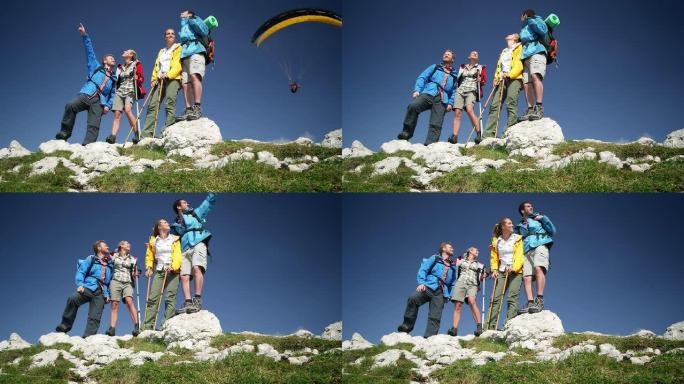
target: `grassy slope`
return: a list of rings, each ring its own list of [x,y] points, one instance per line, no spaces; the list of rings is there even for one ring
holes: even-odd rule
[[[522,157],[515,157],[519,164],[507,164],[498,170],[489,170],[483,174],[473,175],[470,167],[461,168],[434,180],[431,184],[443,192],[679,192],[684,191],[684,161],[664,162],[655,165],[644,173],[638,173],[627,170],[619,170],[605,164],[600,164],[596,161],[581,161],[559,170],[540,170],[517,172],[521,169],[534,167],[534,159]],[[378,153],[368,157],[357,159],[346,159],[341,163],[344,174],[343,192],[405,192],[413,188],[422,188],[410,177],[416,173],[402,165],[396,174],[371,177],[373,163],[390,156],[397,156]],[[647,155],[658,156],[663,159],[676,155],[684,155],[684,149],[676,149],[659,146],[649,147],[637,144],[622,145],[612,144],[599,144],[570,141],[554,147],[554,153],[564,157],[585,148],[593,147],[596,152],[608,150],[613,152],[624,161],[628,157],[640,158]],[[508,157],[504,150],[479,147],[464,150],[464,155],[471,155],[477,158],[504,159]],[[345,173],[360,165],[366,165],[360,174]],[[404,153],[398,156],[411,157],[412,153]]]
[[[249,353],[234,354],[220,362],[194,362],[187,364],[174,364],[181,361],[191,361],[194,353],[184,349],[173,349],[177,356],[165,356],[157,362],[147,362],[141,366],[132,367],[127,360],[121,360],[94,371],[89,376],[101,384],[124,384],[153,383],[164,384],[180,382],[195,383],[318,383],[340,383],[340,366],[339,361],[341,353],[335,352],[312,357],[308,363],[298,366]],[[34,346],[26,350],[0,352],[0,383],[65,383],[69,380],[78,381],[78,377],[68,370],[74,366],[60,357],[55,366],[35,369],[29,369],[30,359],[26,357],[18,367],[7,365],[19,356],[32,356],[47,348],[40,346]],[[256,343],[269,343],[281,352],[287,349],[297,350],[307,347],[323,352],[341,346],[340,342],[290,337],[277,338],[266,336],[250,336],[227,334],[214,338],[212,345],[216,347],[225,347],[249,338]],[[136,339],[118,343],[123,347],[139,351],[157,352],[166,350],[164,343]],[[70,345],[59,345],[53,348],[69,350]]]
[[[286,170],[278,170],[255,161],[242,161],[234,162],[221,169],[175,172],[183,168],[192,168],[193,160],[183,157],[172,157],[178,164],[165,164],[157,170],[148,170],[139,174],[131,174],[127,167],[119,168],[91,180],[90,184],[102,192],[159,192],[184,191],[190,192],[211,190],[219,192],[337,192],[341,190],[340,160],[323,161],[312,165],[310,169],[302,173],[297,173]],[[78,185],[69,179],[73,172],[60,165],[53,174],[29,177],[32,163],[48,156],[58,156],[69,158],[70,152],[49,154],[35,153],[26,157],[0,160],[0,172],[2,176],[0,183],[0,192],[64,192],[71,188],[78,189]],[[307,147],[294,144],[278,145],[274,144],[227,141],[216,145],[212,149],[212,153],[218,156],[224,156],[246,147],[251,147],[256,152],[264,150],[271,152],[282,161],[286,157],[299,158],[306,155],[317,156],[321,160],[341,153],[341,149],[333,149],[316,146]],[[138,159],[143,158],[155,160],[167,158],[163,150],[144,147],[134,147],[125,149],[120,149],[120,153]],[[16,174],[6,172],[21,164],[25,166]]]
[[[576,354],[561,362],[540,362],[532,364],[515,364],[524,361],[535,360],[535,354],[528,350],[516,349],[520,356],[507,356],[499,362],[491,362],[481,366],[473,366],[470,359],[458,361],[452,365],[437,370],[430,376],[442,384],[511,383],[649,383],[684,383],[684,353],[655,356],[652,361],[643,366],[634,365],[629,362],[621,362],[593,353]],[[410,370],[415,366],[403,358],[399,360],[397,367],[371,369],[372,357],[390,348],[383,345],[361,351],[347,351],[342,354],[343,363],[348,364],[363,356],[367,357],[360,366],[345,366],[342,383],[385,383],[408,384],[411,380],[420,381],[419,377]],[[684,341],[669,341],[661,339],[647,339],[636,337],[620,337],[567,334],[556,339],[554,346],[565,349],[588,339],[593,339],[597,345],[610,342],[623,352],[629,349],[637,350],[649,347],[658,348],[663,351],[678,347],[684,347]],[[509,350],[505,343],[481,339],[475,339],[468,342],[461,342],[462,346],[480,351],[500,352]],[[396,348],[410,350],[413,345],[400,345],[391,348]]]

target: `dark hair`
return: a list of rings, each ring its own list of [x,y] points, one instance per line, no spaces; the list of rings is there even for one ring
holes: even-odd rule
[[[502,217],[499,222],[494,226],[492,236],[497,238],[502,235],[503,230],[502,230],[505,220],[509,220],[513,221],[511,219],[507,217]]]
[[[446,245],[451,245],[453,246],[451,242],[447,241],[445,241],[440,243],[438,251],[439,255],[442,253]]]
[[[173,205],[172,209],[175,214],[178,214],[178,206],[182,203],[180,202],[185,201],[185,199],[177,199],[173,204]]]
[[[187,13],[191,14],[192,17],[196,16],[196,13],[194,11],[190,10],[186,10]]]
[[[521,203],[520,204],[518,208],[518,211],[521,216],[523,216],[522,210],[524,209],[524,205],[527,204],[533,204],[529,201],[524,201]]]
[[[524,11],[522,15],[526,16],[527,17],[534,17],[536,15],[535,11],[531,9],[528,9]]]
[[[97,254],[99,245],[106,242],[103,240],[97,240],[93,245],[93,251],[96,255]]]
[[[152,236],[155,237],[159,236],[160,232],[159,230],[159,226],[161,221],[167,221],[164,219],[160,219],[156,221],[154,226],[153,229]]]

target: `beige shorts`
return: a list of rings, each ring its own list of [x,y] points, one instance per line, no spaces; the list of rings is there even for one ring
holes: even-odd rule
[[[452,291],[451,300],[453,301],[464,302],[466,297],[477,297],[478,286],[468,285],[459,281],[458,280],[455,286]]]
[[[464,109],[465,106],[473,105],[476,101],[477,97],[476,92],[478,91],[472,91],[468,92],[464,95],[457,91],[455,97],[454,109]]]
[[[526,84],[530,82],[531,74],[539,74],[543,79],[545,76],[547,64],[546,56],[542,53],[543,54],[536,54],[528,58],[524,62],[523,79],[523,83]]]
[[[112,280],[109,285],[110,295],[110,300],[120,302],[122,298],[129,297],[133,297],[133,288],[132,283],[123,283],[116,280]]]
[[[200,243],[189,249],[182,254],[181,275],[191,275],[193,266],[198,266],[202,267],[204,273],[207,267],[207,250],[206,243],[200,241]]]
[[[134,95],[132,94],[122,97],[117,94],[115,94],[112,109],[112,111],[123,111],[125,105],[132,105],[134,102]]]
[[[545,274],[548,270],[549,266],[549,251],[546,245],[541,245],[536,248],[529,251],[524,255],[523,276],[530,276],[534,275],[534,267],[543,267],[545,270]]]
[[[205,56],[202,54],[194,54],[189,57],[182,59],[182,84],[188,84],[190,75],[197,74],[204,78],[206,65],[205,64]]]

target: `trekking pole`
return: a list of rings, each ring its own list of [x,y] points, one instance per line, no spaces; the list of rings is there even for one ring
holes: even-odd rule
[[[481,98],[482,92],[481,88],[481,84],[478,80],[478,100],[479,112],[479,116],[478,123],[479,121],[480,132],[482,129],[482,107]]]
[[[158,99],[158,103],[154,121],[154,133],[153,137],[156,137],[157,124],[159,111],[161,104],[161,96],[163,88],[164,83],[161,79],[160,84]]]
[[[486,272],[485,274],[483,270],[483,273],[485,276],[483,280],[482,281],[483,286],[482,297],[482,307],[483,311],[481,315],[481,323],[484,323],[485,315],[484,311],[485,305],[486,285]]]
[[[142,107],[142,111],[145,111],[144,110],[147,105],[148,101],[152,100],[151,99],[150,97],[153,92],[155,88],[153,87],[147,95],[145,99]],[[140,110],[137,110],[136,120],[136,124],[139,129],[139,120],[141,112]],[[124,143],[124,147],[133,130],[132,126],[127,135]],[[138,105],[136,102],[136,106]]]
[[[165,286],[165,284],[168,274],[168,268],[167,270],[165,266],[165,273],[159,297],[156,313],[154,325],[154,326],[156,330],[156,326],[157,322],[163,294]]]
[[[149,302],[149,296],[151,280],[148,276],[147,280],[147,284],[146,299],[145,318],[146,318],[147,309]],[[143,323],[141,329],[144,330],[144,325]]]
[[[499,311],[497,315],[496,324],[496,328],[498,329],[499,318],[500,318],[503,301],[503,298],[506,292],[507,287],[507,283],[509,275],[509,273],[507,270],[505,277],[504,285],[501,297],[501,300],[499,304]]]
[[[141,315],[139,297],[139,280],[140,270],[138,267],[137,262],[137,258],[135,267],[137,272],[135,277],[136,281],[135,285],[136,287],[136,296],[137,312],[138,324],[140,328],[141,320]]]
[[[497,118],[496,125],[495,136],[493,137],[497,138],[498,136],[498,130],[500,121],[500,115],[502,107],[503,95],[504,91],[503,86],[504,78],[503,80],[502,78],[500,83],[502,86],[500,93],[500,98],[499,109],[497,113]]]
[[[494,279],[494,284],[492,294],[490,298],[490,302],[487,313],[487,328],[491,319],[491,313],[493,306],[494,295],[495,295],[498,279]],[[483,295],[483,301],[484,299],[484,293]]]
[[[488,97],[483,108],[483,109],[480,110],[480,114],[479,118],[480,122],[481,122],[483,114],[487,107],[494,93],[498,86],[498,85],[494,87],[493,88]],[[468,143],[475,129],[473,127],[467,139],[466,143]],[[480,128],[482,131],[482,124],[480,124]]]

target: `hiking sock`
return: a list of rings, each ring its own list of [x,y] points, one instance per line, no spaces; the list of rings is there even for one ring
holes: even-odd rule
[[[195,298],[200,299],[201,299],[201,295],[199,294],[195,294]]]
[[[195,102],[194,105],[199,106],[201,106],[201,103],[197,102]]]

